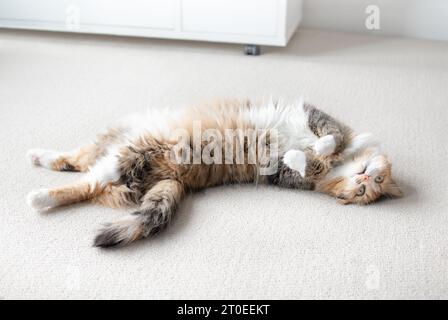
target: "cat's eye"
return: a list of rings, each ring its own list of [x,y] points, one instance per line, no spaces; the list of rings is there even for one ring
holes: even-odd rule
[[[373,180],[377,183],[382,183],[384,179],[383,176],[378,176]]]
[[[361,185],[361,186],[356,194],[356,196],[363,196],[365,192],[366,188],[365,185]]]

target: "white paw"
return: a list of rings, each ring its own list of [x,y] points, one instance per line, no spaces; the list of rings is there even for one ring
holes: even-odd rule
[[[336,148],[336,142],[333,135],[327,135],[323,137],[322,137],[316,141],[314,145],[314,149],[317,155],[321,155],[325,156],[330,155],[334,153]]]
[[[299,172],[302,177],[306,176],[305,175],[306,163],[306,156],[304,152],[300,150],[288,150],[290,151],[286,152],[283,158],[283,162],[290,168],[294,170]]]
[[[375,145],[375,141],[372,133],[362,133],[360,134],[359,134],[353,138],[350,144],[350,147],[356,149],[354,150],[359,151],[368,147],[371,146]]]
[[[31,164],[36,165],[40,165],[40,158],[44,152],[44,150],[42,149],[31,149],[27,151],[27,156],[31,163]]]
[[[54,151],[42,149],[31,149],[27,151],[27,156],[31,163],[32,164],[37,166],[41,166],[52,169],[51,168],[51,167],[54,161],[59,157],[59,153]]]
[[[357,153],[365,150],[370,147],[372,154],[375,154],[379,152],[379,148],[378,150],[379,142],[372,136],[374,135],[369,132],[365,132],[367,133],[362,133],[357,135],[353,138],[345,149],[343,153],[344,157],[356,155]]]
[[[56,202],[50,195],[48,190],[46,189],[37,189],[39,190],[34,190],[29,193],[26,198],[26,201],[29,206],[34,209],[39,211],[47,209],[54,207],[57,203]]]

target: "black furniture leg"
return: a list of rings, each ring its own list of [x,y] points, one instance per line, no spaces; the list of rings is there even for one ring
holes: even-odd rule
[[[244,46],[244,51],[245,55],[251,55],[255,56],[260,55],[261,51],[261,50],[259,45],[247,44],[245,45]]]

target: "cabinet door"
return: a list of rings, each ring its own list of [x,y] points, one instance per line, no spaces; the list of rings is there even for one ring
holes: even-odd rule
[[[81,7],[81,23],[120,26],[129,26],[154,28],[163,29],[173,29],[175,24],[175,20],[178,16],[176,12],[175,0],[78,0]],[[85,7],[89,10],[84,10]]]
[[[11,20],[37,21],[50,22],[65,22],[65,12],[70,2],[65,0],[0,0],[0,19]]]
[[[277,34],[279,4],[280,0],[182,0],[182,30],[190,32],[206,32],[248,35],[272,36]]]
[[[120,26],[133,27],[143,27],[161,29],[173,29],[178,15],[175,10],[177,0],[0,0],[0,19],[64,23],[69,19],[73,19],[74,13],[81,24],[98,25]]]

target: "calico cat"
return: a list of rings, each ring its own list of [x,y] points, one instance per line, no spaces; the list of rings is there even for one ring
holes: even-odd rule
[[[143,116],[135,115],[125,119],[99,136],[96,142],[69,152],[60,152],[41,149],[29,149],[28,156],[33,164],[59,171],[80,171],[86,173],[77,182],[62,187],[34,190],[27,195],[27,203],[36,210],[44,210],[87,200],[113,207],[139,206],[134,213],[112,223],[105,224],[99,231],[94,241],[94,246],[107,247],[126,244],[155,234],[168,225],[185,193],[224,184],[253,182],[276,185],[282,187],[319,191],[335,197],[342,203],[368,204],[383,196],[400,197],[402,192],[391,177],[391,165],[385,155],[379,153],[379,149],[370,134],[356,134],[348,127],[311,105],[299,101],[292,103],[271,100],[258,102],[226,100],[201,106],[173,109],[153,109]],[[213,139],[197,136],[198,127],[203,132],[212,133]],[[256,133],[251,137],[243,134],[248,132]],[[217,143],[224,138],[225,142]]]

